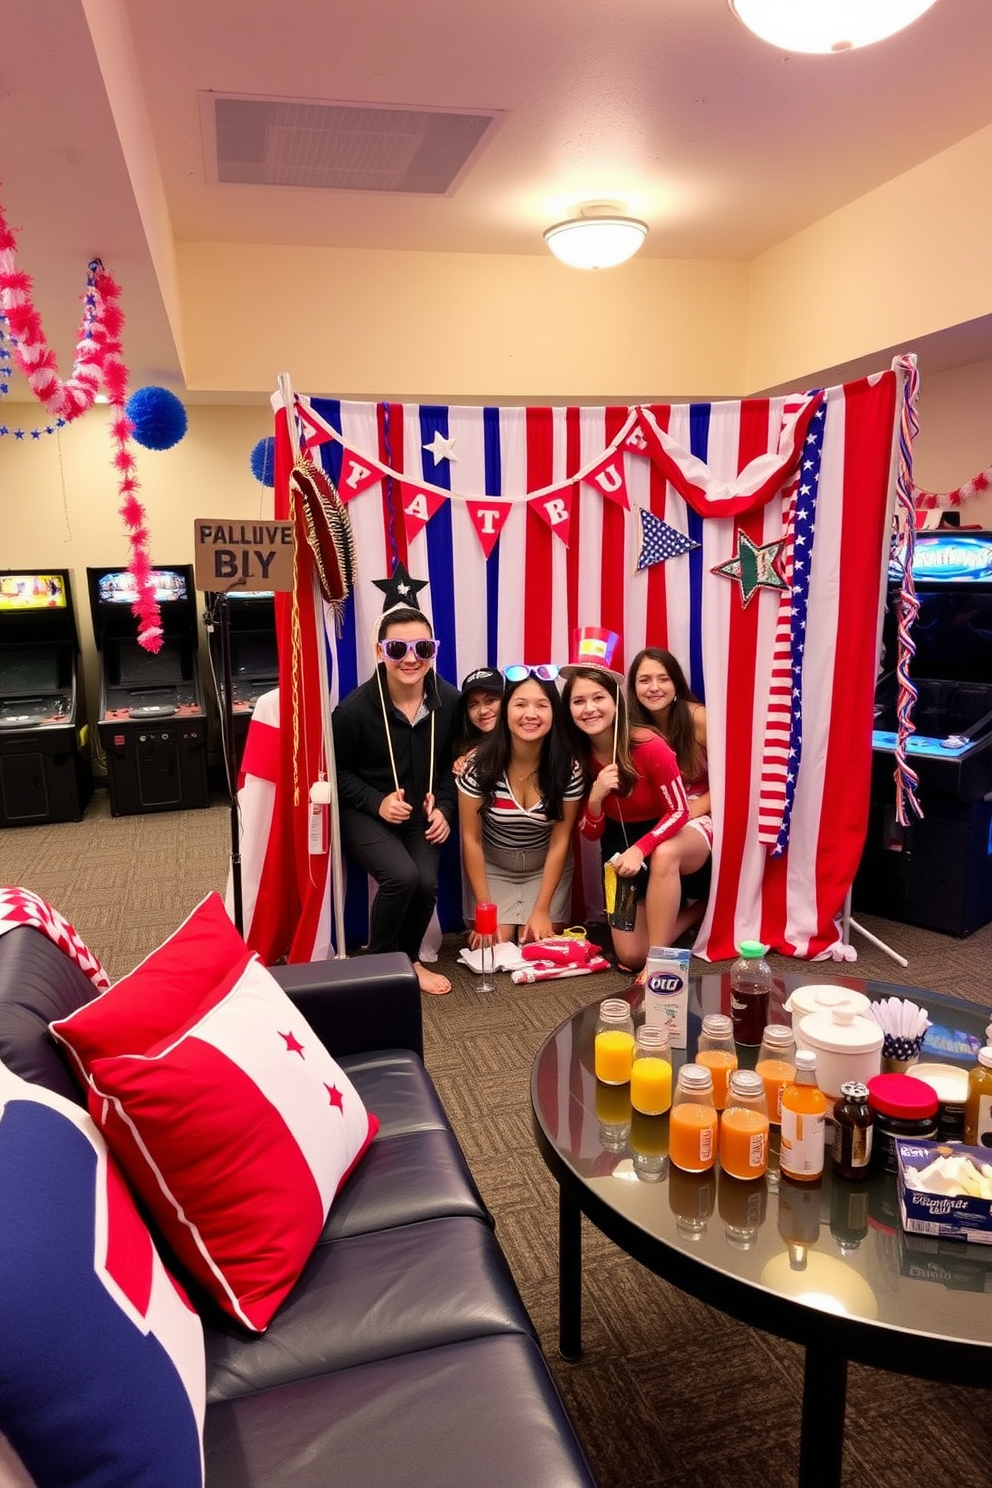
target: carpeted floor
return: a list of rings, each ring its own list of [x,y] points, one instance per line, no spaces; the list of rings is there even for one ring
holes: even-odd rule
[[[802,1358],[799,1348],[736,1323],[654,1277],[584,1224],[584,1357],[568,1365],[557,1356],[556,1189],[536,1150],[531,1129],[528,1074],[544,1036],[577,1008],[630,982],[616,973],[520,988],[501,975],[495,993],[479,994],[474,976],[456,962],[459,938],[447,936],[439,965],[455,983],[452,996],[423,999],[427,1061],[485,1199],[562,1394],[603,1488],[775,1488],[796,1481]],[[111,818],[106,792],[99,789],[83,822],[0,831],[0,879],[34,889],[67,916],[116,978],[158,944],[211,888],[225,888],[231,819],[226,801],[202,811]],[[843,1481],[852,1488],[977,1488],[992,1481],[992,1415],[986,1390],[938,1386],[855,1366],[851,1368]],[[860,915],[863,925],[909,959],[903,969],[855,932],[858,975],[943,991],[991,1007],[992,925],[963,941]],[[794,972],[801,963],[773,956],[774,969]]]

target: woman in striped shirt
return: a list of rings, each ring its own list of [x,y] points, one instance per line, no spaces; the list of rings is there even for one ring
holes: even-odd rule
[[[557,724],[560,702],[554,683],[558,668],[550,665],[508,667],[498,725],[480,744],[457,780],[463,862],[474,900],[497,903],[500,940],[539,940],[561,930],[568,921],[572,872],[570,839],[584,793],[581,769],[570,756]]]
[[[588,796],[579,825],[582,836],[600,841],[602,860],[612,861],[618,876],[636,878],[638,901],[634,930],[611,929],[614,951],[624,969],[638,970],[645,965],[650,945],[671,946],[677,930],[681,895],[681,873],[691,868],[672,844],[689,819],[687,798],[674,753],[654,728],[629,728],[622,676],[599,664],[568,666],[563,698],[566,733],[585,772]],[[699,836],[696,868],[705,860],[709,848]]]

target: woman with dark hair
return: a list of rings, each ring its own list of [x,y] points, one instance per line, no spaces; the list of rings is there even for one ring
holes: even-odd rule
[[[711,851],[713,836],[707,763],[706,709],[691,690],[678,660],[667,650],[651,647],[643,650],[636,655],[628,672],[628,695],[632,722],[651,726],[658,730],[674,751],[689,799],[690,829],[704,837]]]
[[[434,665],[438,646],[426,615],[410,607],[395,607],[383,613],[376,629],[376,668],[372,677],[345,697],[334,710],[332,720],[340,803],[341,840],[346,855],[369,873],[379,885],[370,913],[369,950],[374,951],[402,950],[410,957],[422,992],[443,995],[451,990],[449,979],[424,967],[419,953],[437,898],[439,849],[450,833],[455,813],[454,781],[451,771],[451,747],[458,696],[456,689],[437,675]]]
[[[497,726],[478,746],[457,780],[463,863],[474,901],[492,901],[497,905],[500,940],[536,941],[563,929],[569,918],[572,869],[569,843],[584,792],[581,772],[569,753],[557,724],[560,703],[554,680],[559,670],[551,664],[537,667],[513,666],[504,671],[506,682]]]
[[[463,680],[456,722],[455,741],[453,747],[453,771],[456,776],[460,776],[468,758],[488,734],[496,727],[501,705],[504,686],[503,676],[499,671],[484,667],[473,670]]]
[[[607,639],[599,642],[600,660],[587,640],[588,632],[578,631],[573,639],[573,654],[578,658],[564,669],[563,709],[567,735],[585,773],[588,795],[579,825],[582,836],[599,841],[603,863],[612,862],[618,877],[636,879],[637,906],[633,930],[611,929],[614,950],[623,969],[642,969],[651,945],[671,946],[677,930],[681,897],[680,858],[671,848],[688,820],[688,805],[674,753],[651,726],[632,727],[628,721],[623,676],[608,667],[618,639],[614,633],[591,632]]]

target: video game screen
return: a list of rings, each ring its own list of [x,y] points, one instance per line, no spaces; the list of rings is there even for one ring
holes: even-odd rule
[[[123,640],[118,643],[116,661],[111,678],[112,685],[117,685],[134,690],[144,688],[177,685],[188,679],[184,674],[184,658],[182,642],[166,639],[158,653],[149,652],[139,645],[136,640]]]
[[[66,590],[64,576],[59,574],[28,573],[24,574],[7,574],[0,576],[0,611],[20,611],[65,609],[67,605]]]
[[[0,697],[22,697],[48,694],[57,692],[59,688],[59,656],[55,647],[19,647],[0,649]]]
[[[97,600],[102,605],[134,605],[137,600],[137,586],[132,574],[127,569],[102,573],[97,580]],[[183,573],[170,569],[152,570],[155,587],[155,599],[159,604],[188,599],[188,590],[186,577]]]
[[[232,678],[261,677],[278,677],[278,659],[275,633],[269,632],[233,632],[230,637]]]

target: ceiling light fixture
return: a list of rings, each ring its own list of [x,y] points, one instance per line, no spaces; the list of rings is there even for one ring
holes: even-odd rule
[[[624,215],[622,208],[615,203],[588,203],[580,208],[578,217],[554,224],[544,232],[544,240],[554,256],[567,265],[583,269],[599,269],[617,266],[631,258],[641,248],[649,229],[643,221]]]
[[[826,53],[844,51],[869,45],[893,35],[907,26],[933,6],[935,0],[828,0],[727,0],[730,8],[746,27],[763,40],[787,52]]]

